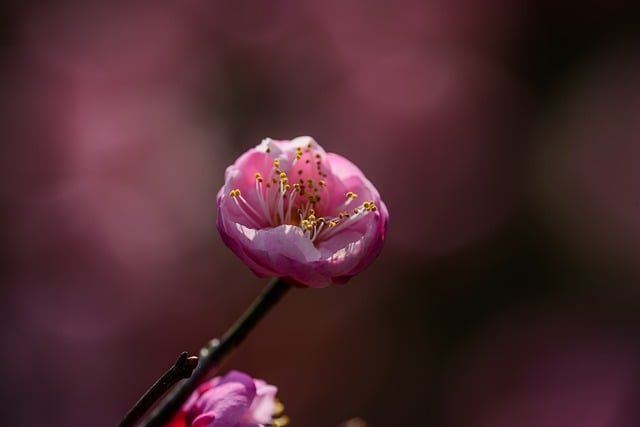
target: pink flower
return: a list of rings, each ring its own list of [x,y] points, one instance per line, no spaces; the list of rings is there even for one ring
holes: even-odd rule
[[[253,379],[246,374],[238,371],[232,371],[222,377],[216,377],[202,384],[192,395],[181,410],[166,427],[257,427],[266,425],[273,426],[285,426],[288,422],[287,416],[281,416],[283,407],[275,397],[277,391],[276,387],[258,379]]]
[[[259,277],[282,277],[292,279],[295,284],[318,288],[334,283],[344,283],[368,266],[382,250],[388,219],[388,211],[375,187],[353,163],[339,155],[325,152],[311,137],[299,137],[292,140],[278,141],[267,138],[259,145],[243,154],[225,172],[225,184],[217,196],[218,208],[217,227],[224,241],[239,258]]]

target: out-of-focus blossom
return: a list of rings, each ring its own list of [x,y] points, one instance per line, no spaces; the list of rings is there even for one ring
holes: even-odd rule
[[[285,426],[288,422],[287,416],[281,416],[284,407],[276,399],[277,388],[261,380],[252,378],[247,374],[237,371],[232,371],[224,376],[215,378],[202,384],[189,399],[180,411],[167,427],[255,427],[267,425],[272,426]]]
[[[310,287],[325,287],[332,283],[344,283],[371,263],[382,249],[388,221],[388,211],[377,190],[358,168],[348,160],[336,154],[326,152],[311,137],[299,137],[292,140],[278,141],[267,138],[259,145],[243,154],[225,173],[225,184],[218,194],[218,211],[217,226],[225,243],[259,277],[284,277]]]

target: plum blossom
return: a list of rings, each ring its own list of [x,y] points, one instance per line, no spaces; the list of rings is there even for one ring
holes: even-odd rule
[[[224,376],[214,378],[202,384],[198,388],[190,397],[175,417],[166,427],[282,427],[288,424],[288,418],[282,415],[284,407],[276,398],[277,388],[259,379],[254,379],[242,372],[232,371]]]
[[[282,141],[266,138],[256,147],[245,152],[225,171],[225,183],[218,195],[217,227],[226,245],[259,277],[283,277],[295,285],[319,288],[344,283],[368,266],[379,254],[383,246],[388,220],[388,211],[377,190],[358,167],[342,156],[324,151],[313,138],[306,136]]]

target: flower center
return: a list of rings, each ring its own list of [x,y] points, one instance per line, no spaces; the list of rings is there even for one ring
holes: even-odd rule
[[[326,239],[345,226],[359,220],[369,213],[378,210],[374,201],[366,201],[356,207],[352,207],[358,195],[350,191],[344,195],[345,199],[330,212],[325,212],[326,216],[320,215],[330,204],[332,193],[325,180],[327,175],[323,170],[322,156],[314,150],[310,142],[305,149],[297,147],[295,157],[287,172],[282,169],[279,159],[275,159],[267,177],[255,171],[255,197],[244,198],[239,188],[231,190],[229,195],[255,228],[263,228],[262,224],[272,227],[283,225],[292,225],[301,228],[305,236],[313,242]],[[291,177],[291,175],[297,175],[297,182]],[[266,153],[270,152],[268,147]]]

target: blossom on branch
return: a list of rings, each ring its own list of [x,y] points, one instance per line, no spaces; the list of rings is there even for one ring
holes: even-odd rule
[[[247,374],[237,371],[232,371],[224,376],[215,378],[200,385],[185,404],[180,411],[166,427],[285,427],[288,423],[288,418],[282,414],[284,408],[276,398],[277,388],[261,380],[252,378]]]
[[[379,255],[384,242],[388,219],[388,211],[377,190],[358,167],[343,157],[333,153],[327,153],[310,137],[299,137],[292,140],[279,141],[268,138],[256,147],[245,152],[225,171],[225,183],[217,197],[217,227],[225,243],[259,277],[281,277],[291,280],[294,285],[319,288],[344,283],[368,266]]]

